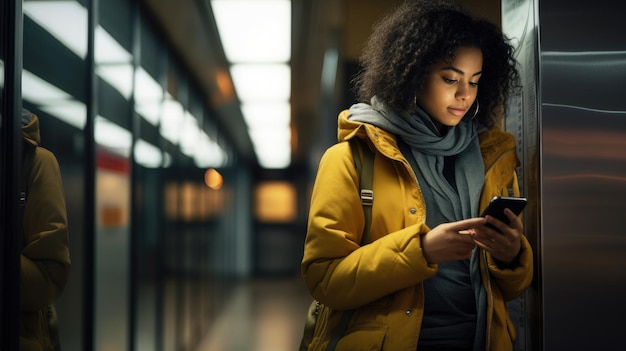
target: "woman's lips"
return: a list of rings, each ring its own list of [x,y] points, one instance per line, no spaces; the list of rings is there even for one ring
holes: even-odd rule
[[[449,107],[448,110],[450,113],[458,117],[461,117],[465,115],[467,111],[467,109],[465,108],[461,108]]]

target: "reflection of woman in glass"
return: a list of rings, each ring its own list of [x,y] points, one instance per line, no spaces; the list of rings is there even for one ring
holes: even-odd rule
[[[56,313],[53,304],[60,296],[68,279],[70,264],[66,209],[61,176],[57,160],[51,152],[40,146],[39,120],[36,116],[24,110],[22,132],[24,142],[23,187],[26,197],[23,222],[24,246],[21,255],[21,299],[20,303],[21,315],[20,350],[58,350],[58,336],[54,326]]]
[[[508,210],[509,225],[490,217],[483,218],[478,215],[494,195],[519,195],[515,168],[518,164],[513,137],[498,126],[505,100],[518,79],[512,48],[495,25],[475,18],[457,5],[431,0],[407,2],[377,25],[362,57],[363,70],[357,80],[360,101],[339,115],[338,133],[340,142],[327,150],[320,163],[312,197],[302,268],[303,276],[314,298],[323,304],[309,350],[324,350],[339,325],[345,310],[355,310],[337,345],[337,350],[481,350],[510,351],[515,334],[505,303],[521,294],[532,280],[532,250],[524,236],[522,221]],[[360,245],[364,224],[364,217],[358,192],[359,183],[349,143],[356,139],[374,152],[373,203],[369,244]],[[494,224],[501,232],[485,227],[487,223]]]

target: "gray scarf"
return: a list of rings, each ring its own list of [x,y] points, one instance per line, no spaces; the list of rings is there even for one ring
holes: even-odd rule
[[[408,145],[416,162],[411,162],[410,155],[404,155],[410,162],[419,182],[427,186],[420,186],[427,210],[426,224],[432,229],[439,224],[477,216],[481,191],[484,183],[484,167],[478,139],[476,123],[464,120],[456,126],[449,129],[445,135],[441,135],[427,113],[420,108],[413,114],[407,113],[400,116],[393,112],[381,101],[374,97],[371,101],[371,105],[360,103],[351,106],[348,119],[374,125],[394,134]],[[486,293],[481,283],[479,266],[480,250],[474,250],[470,260],[470,277],[474,289],[477,307],[477,325],[473,350],[485,350],[486,308],[487,304]],[[444,157],[456,155],[455,170],[456,191],[443,176]]]
[[[422,191],[428,211],[427,223],[431,228],[441,223],[454,221],[477,216],[479,200],[484,181],[484,167],[478,140],[476,123],[464,120],[456,126],[449,129],[445,135],[441,135],[427,113],[420,108],[414,114],[406,113],[401,116],[395,113],[374,96],[370,105],[362,103],[355,104],[350,108],[349,119],[374,125],[394,134],[408,145],[416,162],[411,162],[419,181],[426,185],[420,187]],[[444,156],[456,156],[455,167],[456,190],[443,176]]]

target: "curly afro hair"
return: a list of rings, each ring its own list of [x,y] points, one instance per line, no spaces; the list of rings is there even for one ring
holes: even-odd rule
[[[415,96],[423,85],[430,66],[440,61],[449,62],[453,61],[456,50],[460,47],[478,47],[483,53],[483,70],[478,91],[479,111],[476,117],[481,125],[490,127],[498,117],[508,96],[518,87],[519,75],[516,62],[513,56],[514,50],[498,27],[484,19],[477,18],[458,4],[443,0],[416,0],[405,2],[375,25],[373,32],[366,45],[360,60],[361,70],[354,80],[356,93],[361,102],[369,103],[374,96],[385,102],[389,107],[397,112],[411,111],[415,109]]]

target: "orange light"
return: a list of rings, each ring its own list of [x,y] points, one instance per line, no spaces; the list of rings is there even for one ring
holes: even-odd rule
[[[218,190],[222,188],[223,182],[223,178],[221,174],[216,170],[212,168],[210,168],[205,172],[204,181],[205,179],[205,184],[210,188],[214,190]]]
[[[286,222],[295,220],[297,212],[297,195],[294,185],[287,182],[277,182],[266,182],[261,184],[256,188],[255,211],[257,217],[260,221],[271,222]]]
[[[103,228],[124,227],[125,223],[123,209],[117,206],[104,206],[101,210],[101,217],[100,226]]]
[[[213,96],[212,100],[216,105],[220,105],[225,104],[230,102],[234,99],[235,95],[234,86],[228,71],[222,70],[218,70],[215,74],[215,83],[217,87],[217,91],[218,93]]]

